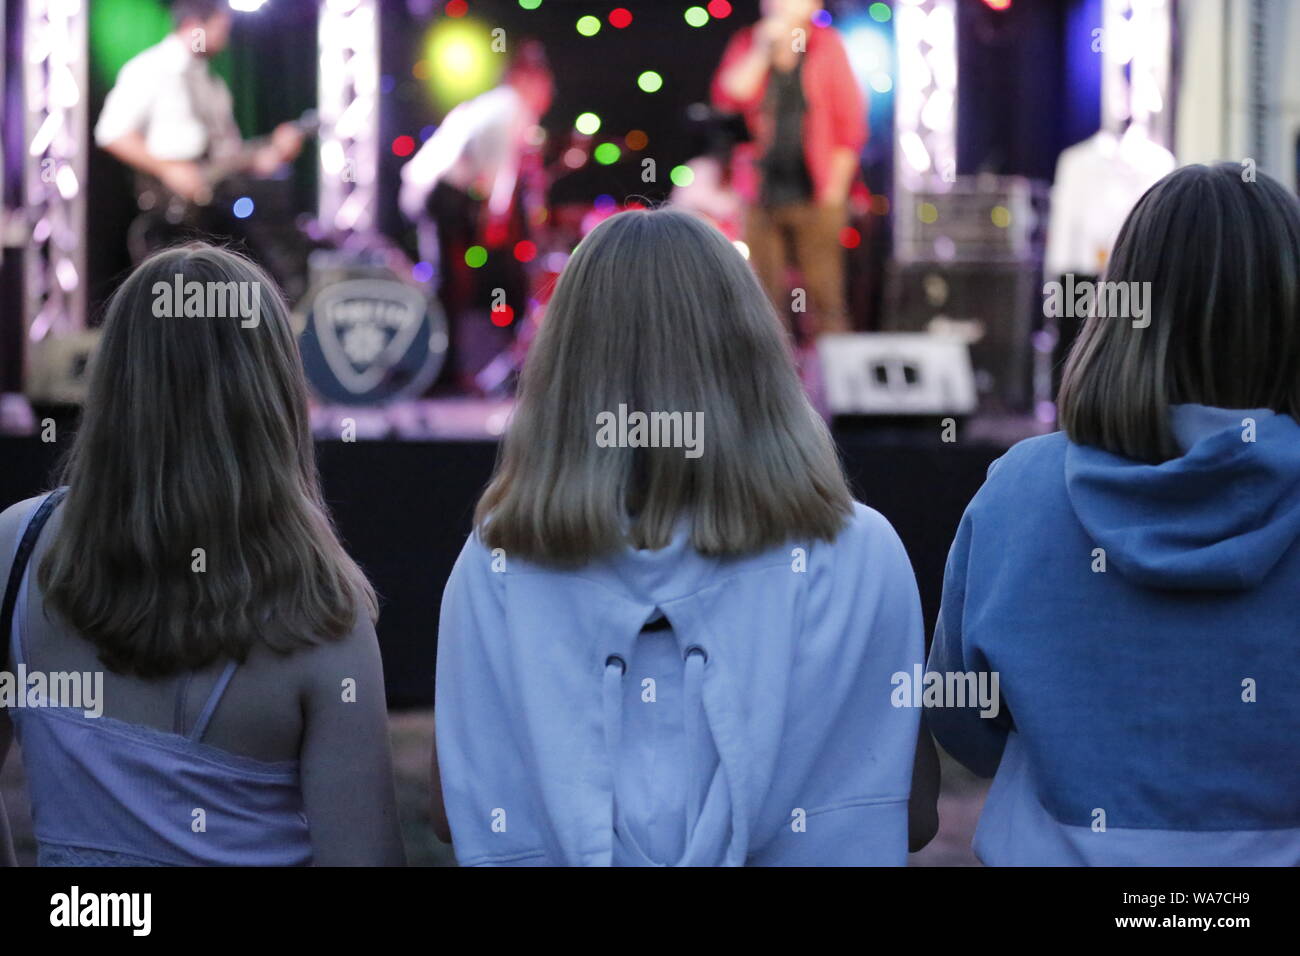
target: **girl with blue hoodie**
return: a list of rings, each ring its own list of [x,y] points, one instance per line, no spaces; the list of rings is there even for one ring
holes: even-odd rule
[[[930,672],[997,675],[1001,696],[995,717],[968,707],[936,707],[926,715],[942,745],[975,772],[994,778],[974,841],[976,854],[988,864],[1300,865],[1300,658],[1300,274],[1300,202],[1273,179],[1224,165],[1178,169],[1146,192],[1126,221],[1114,249],[1102,295],[1126,288],[1131,302],[1149,289],[1147,313],[1090,318],[1067,363],[1060,395],[1061,432],[1020,442],[995,464],[961,522],[949,559]]]
[[[918,593],[906,553],[886,519],[851,498],[826,429],[802,393],[780,325],[743,258],[717,230],[682,212],[625,212],[601,224],[581,243],[564,272],[529,357],[515,418],[468,540],[445,589],[440,625],[436,697],[435,816],[444,811],[462,865],[899,865],[909,850],[909,796],[914,847],[933,835],[937,773],[931,745],[918,747],[919,710],[893,707],[891,676],[919,665],[924,653]]]

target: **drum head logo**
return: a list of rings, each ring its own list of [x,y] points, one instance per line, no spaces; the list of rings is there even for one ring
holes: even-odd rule
[[[417,394],[433,380],[446,347],[445,336],[434,335],[427,300],[419,290],[395,279],[347,279],[326,285],[313,297],[311,315],[303,334],[303,356],[309,377],[321,395],[333,401],[371,403]]]

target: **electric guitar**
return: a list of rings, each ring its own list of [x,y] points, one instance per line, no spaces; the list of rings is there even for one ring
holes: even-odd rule
[[[240,150],[218,160],[199,163],[204,186],[193,199],[186,198],[169,189],[158,177],[141,173],[137,174],[136,181],[137,205],[143,213],[162,209],[169,222],[178,223],[187,219],[190,215],[211,203],[218,188],[229,179],[249,171],[258,152],[271,142],[270,135],[245,141]],[[313,136],[319,131],[320,122],[315,110],[308,110],[290,124],[305,137]]]

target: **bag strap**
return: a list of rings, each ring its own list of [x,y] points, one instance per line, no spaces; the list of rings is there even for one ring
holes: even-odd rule
[[[14,610],[28,563],[44,526],[55,508],[66,494],[68,488],[62,487],[48,494],[29,519],[18,543],[0,607],[0,664],[7,666],[13,626]]]

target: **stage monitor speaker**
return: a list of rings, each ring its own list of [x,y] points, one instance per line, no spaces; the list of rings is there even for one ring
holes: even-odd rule
[[[859,333],[822,335],[816,342],[822,365],[826,402],[833,417],[869,417],[908,418],[961,417],[974,412],[978,402],[968,346],[959,338],[919,333]]]
[[[884,328],[890,331],[931,332],[963,338],[969,343],[981,403],[987,410],[1021,412],[1033,406],[1033,336],[1041,311],[1041,269],[1036,261],[1020,262],[890,262]]]
[[[32,344],[29,349],[26,395],[33,405],[62,406],[80,405],[84,403],[88,389],[90,368],[100,337],[100,330],[94,329],[52,335]]]

